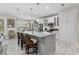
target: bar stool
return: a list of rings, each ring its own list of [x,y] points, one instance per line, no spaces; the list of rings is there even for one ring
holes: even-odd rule
[[[25,43],[25,41],[23,33],[20,33],[21,37],[20,35],[21,39],[21,49],[22,51]]]
[[[21,39],[20,41],[21,37],[20,39],[21,36],[19,32],[17,32],[18,44],[19,47],[20,43]]]
[[[38,54],[37,53],[37,40],[33,39],[29,36],[28,35],[25,39],[25,53],[27,53],[27,55],[34,53]],[[32,49],[32,51],[29,50]],[[35,40],[35,41],[34,42],[34,40]]]

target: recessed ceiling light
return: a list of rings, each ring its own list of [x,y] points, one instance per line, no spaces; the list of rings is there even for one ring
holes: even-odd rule
[[[39,3],[36,4],[39,5]]]
[[[38,18],[37,21],[38,22],[39,22]]]
[[[49,9],[49,6],[46,6],[46,9]]]
[[[63,2],[61,5],[62,6],[64,6]]]
[[[41,6],[39,5],[41,4],[37,3],[38,6]]]
[[[19,11],[21,9],[17,8],[16,10]]]

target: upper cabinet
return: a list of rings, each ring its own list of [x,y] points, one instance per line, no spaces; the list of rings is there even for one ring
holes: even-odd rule
[[[44,19],[44,26],[48,26],[48,19]]]
[[[54,26],[59,26],[59,18],[60,17],[56,16],[54,18]]]
[[[56,16],[49,17],[44,19],[44,26],[47,26],[51,27],[55,26],[53,27],[58,26],[59,26],[59,16],[58,15]]]

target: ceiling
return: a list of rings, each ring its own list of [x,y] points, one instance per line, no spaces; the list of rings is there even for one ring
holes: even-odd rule
[[[39,3],[39,5],[36,4],[38,3],[0,3],[0,16],[12,16],[23,19],[29,18],[28,19],[32,18],[30,17],[38,18],[38,15],[40,17],[47,16],[52,14],[57,13],[61,10],[68,7],[75,5],[75,4],[70,3],[69,5],[69,3],[65,3],[63,7],[63,3],[62,5],[62,7],[60,3]],[[32,12],[31,10],[32,7]]]

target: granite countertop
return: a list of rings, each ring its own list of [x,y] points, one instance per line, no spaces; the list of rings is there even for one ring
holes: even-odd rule
[[[25,31],[20,33],[23,33],[35,36],[40,37],[44,37],[55,34],[55,33],[43,32],[38,32],[32,31],[34,32],[30,31]]]

